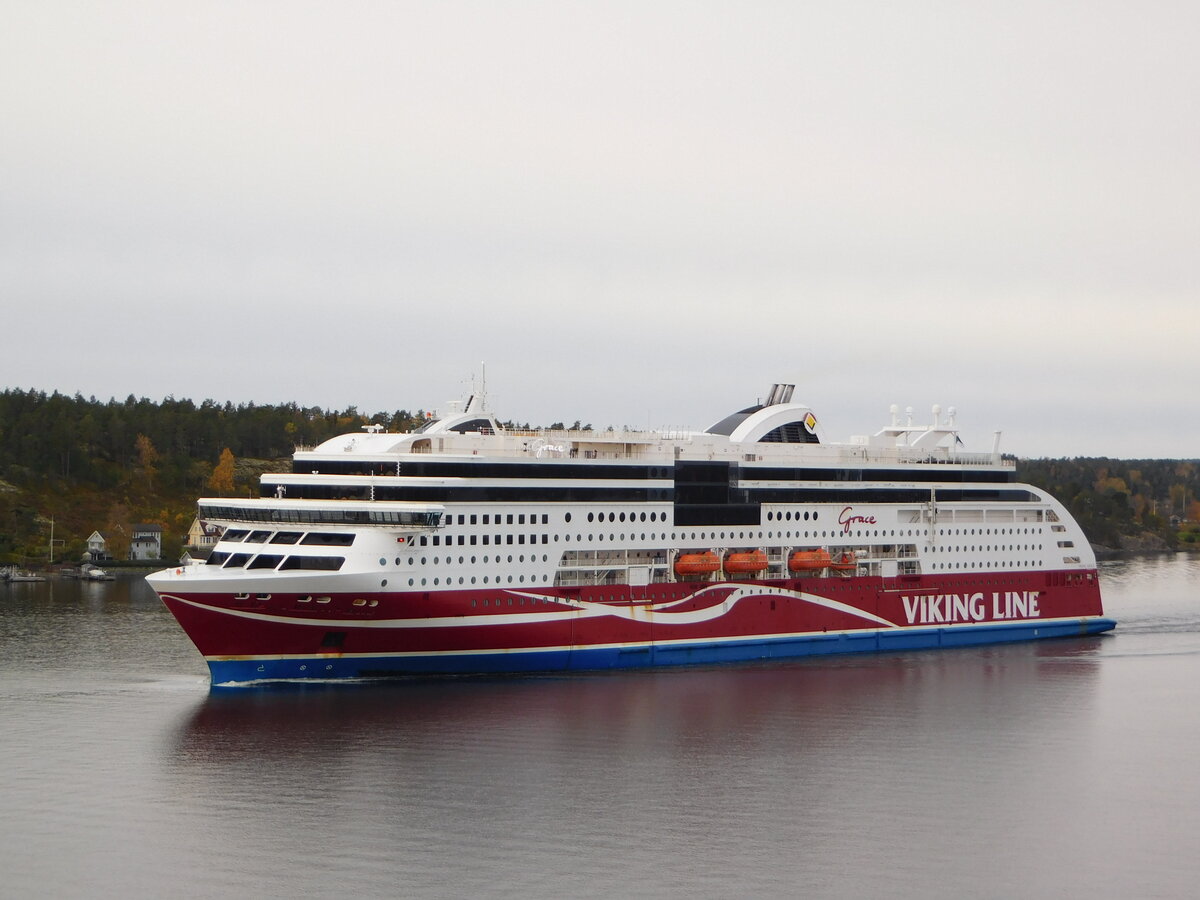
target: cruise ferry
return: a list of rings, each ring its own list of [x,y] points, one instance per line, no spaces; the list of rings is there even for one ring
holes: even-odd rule
[[[504,428],[477,395],[410,433],[390,433],[375,425],[294,453],[291,473],[263,475],[258,498],[199,499],[199,518],[224,529],[207,561],[152,574],[149,582],[207,661],[214,684],[268,680],[366,678],[437,673],[545,672],[752,661],[837,653],[895,651],[1093,634],[1116,626],[1103,612],[1094,554],[1079,526],[1060,503],[1044,491],[1016,481],[1014,461],[999,452],[965,453],[951,408],[919,426],[893,406],[890,423],[873,434],[830,443],[813,409],[793,401],[793,385],[776,384],[767,397],[700,432],[530,431]]]

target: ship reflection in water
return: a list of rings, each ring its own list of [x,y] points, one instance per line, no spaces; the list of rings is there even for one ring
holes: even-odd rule
[[[415,888],[433,890],[448,877],[460,888],[485,891],[493,882],[518,895],[549,896],[580,879],[607,894],[670,893],[671,883],[700,883],[713,893],[769,892],[786,883],[809,885],[815,894],[882,890],[912,858],[958,860],[949,869],[920,867],[904,876],[914,890],[975,883],[981,865],[994,886],[1028,884],[1026,866],[1041,856],[1049,885],[1074,882],[1047,854],[1064,829],[1080,834],[1079,811],[1107,777],[1077,737],[1094,730],[1100,636],[1032,645],[769,666],[548,678],[418,681],[353,689],[345,686],[215,690],[179,727],[170,761],[185,803],[210,803],[214,794],[227,796],[249,834],[291,818],[300,832],[319,834],[324,879],[351,884],[384,859]]]

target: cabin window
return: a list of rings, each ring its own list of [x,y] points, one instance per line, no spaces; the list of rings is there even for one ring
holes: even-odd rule
[[[345,561],[343,557],[292,556],[285,558],[279,570],[312,570],[335,571],[340,569]]]
[[[355,536],[353,534],[343,533],[314,532],[305,535],[300,542],[303,545],[338,546],[348,546],[352,545]]]

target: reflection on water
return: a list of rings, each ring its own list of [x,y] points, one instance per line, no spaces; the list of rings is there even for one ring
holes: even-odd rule
[[[1121,622],[1115,634],[1023,645],[735,667],[554,677],[478,678],[209,690],[200,658],[143,583],[71,584],[0,595],[0,795],[0,869],[13,896],[466,896],[722,896],[753,894],[987,896],[1185,896],[1200,873],[1192,845],[1200,827],[1200,787],[1193,755],[1200,742],[1200,568],[1183,557],[1105,565],[1107,611]]]

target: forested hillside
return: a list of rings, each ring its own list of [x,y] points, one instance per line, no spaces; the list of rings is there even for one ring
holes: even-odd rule
[[[1063,502],[1077,519],[1093,543],[1111,548],[1152,549],[1157,545],[1196,544],[1200,536],[1200,460],[1124,460],[1105,458],[1020,460],[1018,464],[1018,479],[1048,490]]]
[[[353,406],[341,412],[287,405],[235,405],[167,398],[160,402],[130,397],[122,401],[9,389],[0,393],[0,563],[46,560],[50,546],[50,522],[53,518],[56,559],[77,559],[93,529],[110,536],[110,548],[118,558],[132,523],[155,523],[164,527],[168,553],[175,556],[195,511],[195,499],[201,494],[255,492],[257,475],[267,461],[288,457],[297,445],[314,445],[332,436],[374,422],[393,430],[408,430],[421,420],[423,413],[396,412],[362,415]],[[224,450],[228,450],[232,472],[217,470]]]
[[[393,431],[408,431],[423,420],[424,411],[361,414],[353,406],[339,412],[295,405],[238,405],[167,398],[159,402],[131,396],[122,401],[9,389],[0,393],[0,564],[45,562],[49,554],[53,519],[54,559],[78,559],[92,530],[104,532],[114,556],[120,557],[133,523],[155,523],[164,527],[167,557],[176,557],[200,495],[256,494],[258,474],[290,456],[297,445],[312,446],[334,435],[378,423]],[[1200,462],[1171,460],[1044,459],[1019,462],[1018,479],[1049,489],[1075,513],[1093,543],[1114,547],[1170,546],[1198,540],[1196,531],[1185,523],[1200,520]]]

